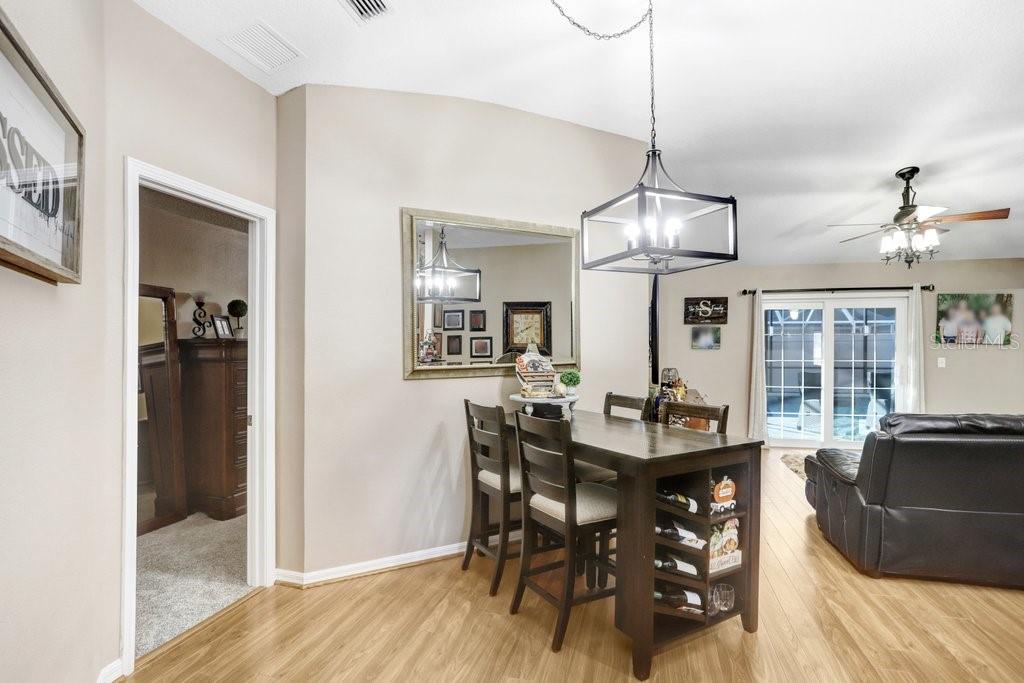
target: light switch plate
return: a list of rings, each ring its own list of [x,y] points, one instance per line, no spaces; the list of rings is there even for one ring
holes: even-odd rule
[[[937,366],[940,368],[945,368],[946,366],[946,358],[944,357],[938,357],[937,362]]]

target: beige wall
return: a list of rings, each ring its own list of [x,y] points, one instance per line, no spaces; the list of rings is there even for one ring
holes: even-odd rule
[[[461,361],[467,364],[474,360],[470,355],[470,337],[491,336],[494,359],[503,354],[503,303],[507,301],[551,301],[552,335],[554,345],[552,356],[557,362],[571,359],[571,307],[573,274],[572,265],[572,244],[567,240],[561,244],[512,246],[451,250],[452,256],[463,266],[481,269],[481,299],[480,303],[445,306],[444,310],[465,310],[464,330],[460,332],[444,332],[445,341],[442,350],[446,361]],[[469,328],[469,310],[487,310],[485,332],[472,332]],[[461,334],[463,338],[463,355],[448,357],[446,344],[449,334]]]
[[[233,299],[248,300],[248,235],[244,232],[155,207],[143,200],[140,204],[140,282],[175,289],[176,299],[177,335],[179,339],[192,338],[192,315],[195,310],[194,293],[204,293],[207,303],[205,309],[209,315],[227,315],[227,303]],[[245,329],[249,326],[246,318],[240,322]],[[236,327],[236,319],[232,316],[231,326]],[[213,330],[207,330],[207,336],[213,336]]]
[[[743,288],[801,288],[911,285],[916,282],[936,285],[936,291],[923,293],[923,322],[926,341],[935,327],[937,292],[1003,291],[1024,289],[1024,259],[960,261],[937,260],[908,269],[872,263],[749,267],[738,263],[708,268],[663,278],[660,287],[660,353],[663,367],[677,367],[684,378],[712,402],[730,404],[730,432],[746,433],[750,374],[751,297],[738,294]],[[985,346],[973,349],[934,349],[928,345],[924,357],[927,408],[929,412],[1024,412],[1024,350]],[[690,326],[682,325],[682,301],[685,296],[729,296],[729,322],[722,327],[722,348],[717,351],[695,351],[690,349]],[[1018,305],[1014,316],[1015,331],[1024,333],[1024,309]],[[946,368],[937,368],[937,357],[946,357]],[[1017,301],[1024,301],[1024,292],[1018,292]]]
[[[568,226],[578,226],[579,212],[634,184],[645,147],[640,142],[501,107],[458,99],[338,87],[308,86],[284,95],[282,102],[305,98],[306,186],[290,192],[305,196],[305,300],[304,559],[281,553],[282,566],[316,570],[453,543],[465,537],[467,458],[462,398],[494,405],[517,387],[513,378],[486,378],[403,381],[399,207],[405,206]],[[586,272],[581,278],[582,407],[600,409],[604,391],[644,392],[646,384],[646,279],[642,276]],[[282,535],[300,534],[301,528],[286,526]],[[293,509],[284,511],[295,523],[299,515]]]
[[[0,585],[4,585],[0,621],[0,656],[3,679],[27,681],[93,681],[100,670],[118,655],[121,500],[121,338],[120,239],[117,230],[108,229],[111,218],[104,196],[110,177],[105,162],[105,93],[102,7],[100,1],[6,0],[2,7],[78,116],[87,132],[82,259],[82,284],[55,287],[0,267],[0,420]]]
[[[269,206],[275,203],[275,121],[274,98],[140,9],[131,0],[7,0],[2,6],[87,130],[82,284],[54,287],[0,267],[0,413],[0,533],[4,550],[0,581],[6,587],[0,628],[0,653],[4,677],[11,680],[88,681],[119,655],[122,436],[123,156],[128,154]]]
[[[276,339],[278,354],[276,373],[277,408],[276,420],[277,458],[276,474],[277,484],[277,568],[302,572],[304,565],[305,516],[304,511],[305,369],[305,340],[306,168],[306,90],[298,88],[277,99],[277,211],[277,304]]]

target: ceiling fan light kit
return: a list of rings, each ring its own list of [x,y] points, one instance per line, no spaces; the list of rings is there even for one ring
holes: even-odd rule
[[[843,243],[882,233],[879,252],[884,263],[901,262],[910,268],[927,256],[930,261],[938,251],[941,233],[949,232],[949,228],[937,227],[944,223],[1006,219],[1009,215],[1009,209],[1002,209],[941,216],[948,209],[944,207],[916,205],[916,192],[910,183],[921,170],[915,165],[898,170],[895,175],[905,183],[902,193],[903,203],[894,216],[892,222],[883,224],[877,230],[840,241]],[[847,227],[866,224],[847,224],[843,225],[831,225],[828,227]]]
[[[646,23],[648,27],[650,78],[650,146],[643,171],[636,185],[626,192],[581,214],[581,268],[586,269],[655,274],[669,274],[738,260],[736,198],[688,192],[675,183],[665,170],[656,142],[654,68],[654,26],[653,1],[649,0],[647,11],[632,25],[616,33],[604,34],[594,32],[569,15],[555,0],[550,1],[567,21],[589,36],[601,40],[618,38],[631,32]]]

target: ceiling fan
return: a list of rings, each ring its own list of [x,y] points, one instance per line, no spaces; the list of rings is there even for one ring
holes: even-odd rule
[[[885,223],[832,224],[827,227],[851,227],[873,225],[878,227],[870,232],[839,241],[844,243],[879,234],[882,238],[879,252],[886,263],[903,261],[909,269],[915,262],[920,263],[922,256],[927,255],[931,260],[938,251],[940,234],[950,231],[941,224],[958,222],[1005,219],[1009,216],[1009,208],[941,216],[948,209],[944,207],[916,205],[916,192],[910,183],[920,171],[919,167],[912,166],[898,170],[895,175],[906,183],[902,192],[903,204],[896,213],[891,222]]]

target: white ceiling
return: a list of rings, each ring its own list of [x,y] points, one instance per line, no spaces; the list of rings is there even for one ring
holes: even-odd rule
[[[954,212],[1011,207],[1010,220],[961,224],[943,238],[943,259],[1024,256],[1024,3],[1019,0],[860,0],[854,3],[813,0],[655,0],[659,145],[671,175],[689,190],[738,197],[741,261],[754,264],[876,260],[876,239],[838,246],[837,242],[864,229],[826,229],[824,224],[889,220],[900,203],[900,183],[892,174],[903,165],[922,166],[917,185],[921,204],[948,206]],[[136,0],[140,5],[272,93],[279,94],[304,83],[326,83],[457,96],[496,103],[642,139],[648,135],[646,31],[613,41],[596,41],[571,28],[546,0],[389,0],[390,12],[362,26],[335,0]],[[258,21],[267,23],[303,55],[270,75],[237,56],[219,40]],[[643,0],[561,0],[568,11],[599,31],[617,30],[642,14]]]

